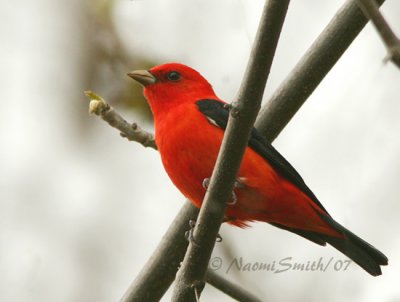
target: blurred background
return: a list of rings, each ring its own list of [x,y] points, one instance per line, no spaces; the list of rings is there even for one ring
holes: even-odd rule
[[[126,76],[126,72],[172,61],[185,63],[200,71],[212,84],[220,98],[230,101],[235,98],[247,61],[263,5],[262,0],[195,0],[133,0],[2,1],[0,13],[0,84],[0,301],[118,301],[153,251],[184,200],[165,174],[157,152],[121,138],[117,131],[96,117],[88,115],[88,101],[82,93],[89,88],[101,95],[130,121],[135,121],[148,130],[153,131],[151,114],[141,94],[141,87]],[[242,258],[244,263],[269,263],[289,257],[300,263],[322,260],[344,261],[345,257],[331,247],[323,248],[294,235],[260,223],[247,230],[222,225],[223,242],[218,244],[213,255],[222,261],[218,272],[241,284],[267,301],[400,301],[400,289],[397,285],[400,271],[399,205],[400,185],[400,71],[390,63],[382,64],[386,51],[374,28],[368,25],[279,137],[274,144],[297,169],[335,219],[383,251],[390,260],[381,277],[373,278],[352,263],[346,271],[337,271],[332,267],[325,272],[289,271],[278,274],[272,272],[227,270],[232,260]],[[344,1],[304,0],[291,3],[269,80],[264,101],[270,96],[332,17]],[[382,9],[394,30],[400,35],[400,1],[387,0]],[[201,301],[232,301],[208,285]],[[169,291],[162,301],[169,301]]]

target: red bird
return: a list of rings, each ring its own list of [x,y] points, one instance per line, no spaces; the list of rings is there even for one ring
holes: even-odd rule
[[[169,63],[146,70],[133,71],[127,74],[144,86],[144,94],[149,103],[154,116],[156,133],[156,142],[166,171],[174,184],[196,207],[200,207],[206,192],[205,184],[212,173],[227,124],[229,113],[225,106],[226,103],[217,97],[208,81],[196,71],[189,67],[178,63]],[[328,213],[298,173],[282,155],[254,129],[253,130],[239,170],[231,204],[226,209],[226,220],[231,224],[241,227],[252,221],[262,221],[292,232],[321,245],[328,243],[346,255],[370,274],[376,276],[381,274],[380,265],[386,265],[389,261],[384,254],[336,222]]]

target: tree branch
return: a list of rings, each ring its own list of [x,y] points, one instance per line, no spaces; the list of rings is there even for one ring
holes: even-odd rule
[[[190,203],[186,201],[160,242],[152,255],[135,279],[122,298],[120,302],[126,302],[159,301],[169,287],[173,280],[180,264],[185,254],[189,242],[185,239],[185,233],[189,228],[188,220],[196,220],[199,210]]]
[[[249,137],[261,103],[267,78],[270,70],[283,23],[286,15],[289,0],[271,0],[266,2],[250,58],[238,96],[238,101],[232,106],[230,116],[219,153],[203,203],[201,207],[193,234],[195,242],[190,243],[181,267],[178,272],[173,293],[172,301],[179,302],[197,301],[204,286],[204,279],[208,264],[220,226],[222,222],[227,204],[230,199],[238,170],[245,150],[248,144]]]
[[[121,136],[125,137],[131,141],[135,141],[141,144],[146,147],[150,147],[157,150],[157,148],[153,134],[146,131],[139,127],[136,123],[130,124],[124,119],[108,104],[107,104],[103,98],[91,91],[85,91],[85,94],[91,101],[89,105],[89,113],[98,115],[99,116],[113,127],[121,131]]]
[[[348,0],[335,15],[330,22],[293,69],[262,109],[256,122],[256,127],[264,136],[273,140],[287,124],[339,59],[348,47],[364,27],[368,21],[360,10],[355,1]],[[378,3],[382,4],[385,0],[379,0]],[[275,118],[270,119],[271,115]]]
[[[253,302],[261,302],[261,300],[256,297],[250,292],[229,281],[212,271],[208,270],[205,277],[206,282],[228,295],[238,301]]]
[[[366,17],[370,19],[373,23],[385,45],[388,51],[388,54],[384,61],[390,60],[398,67],[400,68],[400,41],[392,30],[387,22],[381,13],[377,4],[374,0],[358,0],[358,4],[361,9]]]

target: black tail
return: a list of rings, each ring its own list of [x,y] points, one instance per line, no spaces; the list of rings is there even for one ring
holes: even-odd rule
[[[319,234],[322,239],[346,255],[355,262],[361,267],[373,276],[377,276],[382,274],[380,266],[388,264],[388,258],[384,254],[368,243],[335,221],[329,216],[324,216],[323,219],[336,230],[344,235],[345,238],[340,238],[323,235]]]
[[[321,216],[327,223],[340,233],[344,235],[344,238],[334,237],[318,233],[295,229],[278,224],[272,223],[275,226],[295,233],[320,245],[324,245],[328,243],[347,256],[370,274],[374,276],[377,276],[382,274],[380,266],[388,264],[388,258],[382,253],[374,247],[335,221],[329,216]]]

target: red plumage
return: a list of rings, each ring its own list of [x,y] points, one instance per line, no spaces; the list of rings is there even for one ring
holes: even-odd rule
[[[158,66],[146,71],[136,71],[128,74],[144,85],[144,92],[154,115],[156,134],[156,142],[165,168],[174,185],[196,206],[200,207],[206,191],[203,185],[203,180],[211,176],[225,130],[200,110],[197,101],[202,100],[215,100],[223,103],[215,94],[210,84],[196,71],[182,64],[172,63]],[[238,202],[233,205],[227,205],[226,216],[231,224],[245,227],[249,221],[260,221],[267,222],[296,233],[319,244],[324,245],[326,241],[346,254],[370,273],[376,275],[381,273],[379,265],[387,264],[387,259],[384,255],[364,241],[334,221],[320,204],[313,194],[304,189],[300,180],[300,184],[287,177],[261,154],[249,146],[246,150],[237,177],[240,186],[234,189]]]

